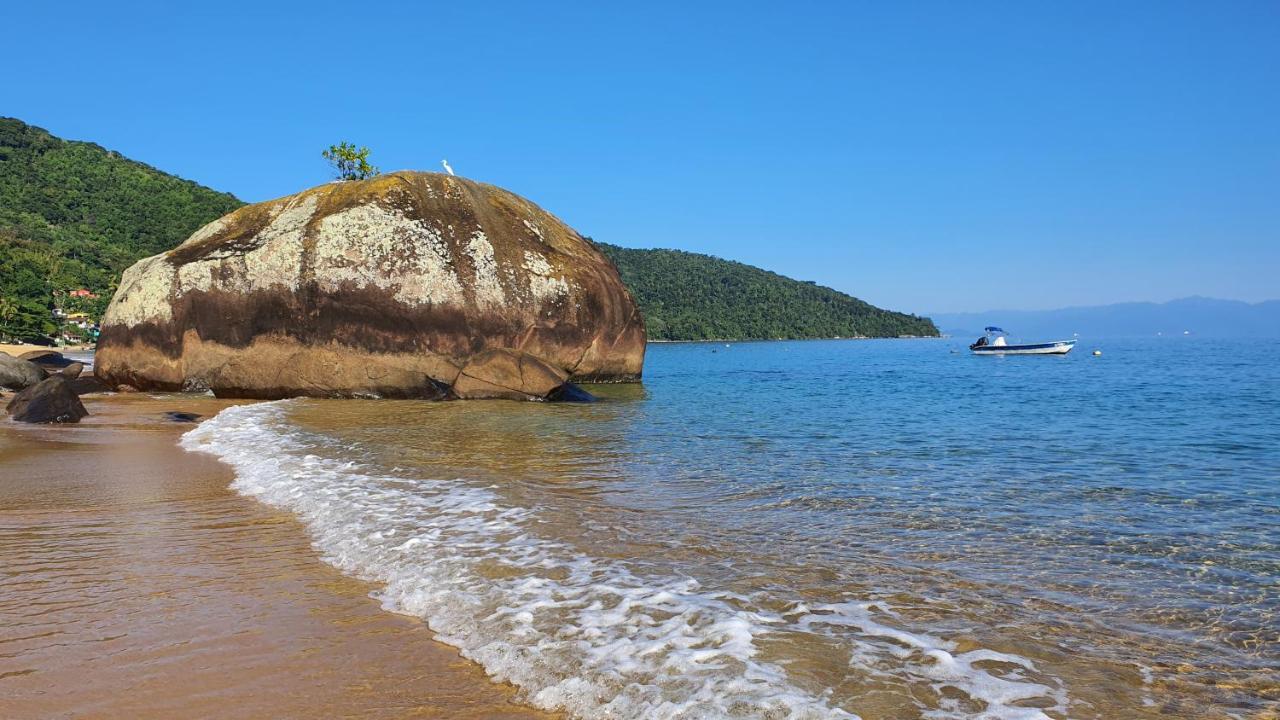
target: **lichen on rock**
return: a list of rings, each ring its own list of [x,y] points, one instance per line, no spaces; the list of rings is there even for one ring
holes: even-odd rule
[[[611,263],[589,242],[533,203],[496,187],[434,173],[399,172],[364,181],[326,184],[280,200],[247,206],[205,226],[172,251],[142,260],[126,271],[104,321],[95,372],[109,385],[127,384],[142,389],[207,388],[222,396],[548,397],[556,385],[579,380],[614,382],[639,380],[646,342],[639,311]]]

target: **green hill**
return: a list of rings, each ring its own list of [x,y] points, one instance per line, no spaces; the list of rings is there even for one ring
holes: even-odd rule
[[[58,139],[46,131],[11,118],[0,118],[0,336],[34,339],[56,332],[49,312],[56,306],[98,317],[108,301],[123,270],[139,259],[176,246],[197,228],[244,204],[238,199],[125,158],[95,144]],[[920,335],[935,336],[938,331],[928,319],[883,310],[832,289],[801,282],[740,263],[681,251],[628,249],[600,243],[599,247],[614,261],[643,310],[652,340],[742,339]],[[79,298],[68,294],[83,287],[99,297]]]
[[[121,272],[138,259],[174,246],[202,225],[243,204],[234,195],[220,193],[125,158],[96,144],[62,140],[41,129],[11,118],[0,118],[0,334],[32,339],[56,330],[49,316],[55,302],[68,311],[84,311],[96,317],[109,300]],[[96,299],[68,297],[64,294],[83,288],[100,296]]]
[[[628,249],[603,243],[595,244],[613,260],[643,310],[650,340],[754,339],[856,337],[936,336],[939,332],[929,319],[880,309],[849,295],[808,282],[799,281],[738,262],[676,250],[650,249]]]

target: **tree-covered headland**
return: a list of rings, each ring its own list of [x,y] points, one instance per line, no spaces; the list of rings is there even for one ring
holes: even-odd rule
[[[852,337],[938,336],[938,331],[930,319],[881,309],[849,295],[809,282],[795,280],[756,267],[701,254],[666,249],[629,249],[603,243],[595,243],[612,260],[643,311],[650,340],[789,339]]]
[[[125,158],[96,144],[62,140],[41,129],[11,118],[0,118],[0,335],[31,340],[47,337],[58,329],[53,312],[56,308],[70,316],[80,311],[96,319],[106,307],[123,270],[141,258],[175,246],[197,228],[244,204],[238,199]]]
[[[201,226],[243,205],[237,198],[163,172],[91,143],[64,140],[13,118],[0,118],[0,340],[46,341],[56,333],[77,333],[65,317],[99,318],[115,290],[122,271],[141,258],[175,247]],[[739,263],[682,251],[629,249],[597,243],[614,262],[643,311],[651,340],[670,340],[933,336],[938,333],[930,319],[880,309],[846,294]],[[369,149],[342,143],[325,152],[341,179],[365,177],[378,173],[368,162]]]

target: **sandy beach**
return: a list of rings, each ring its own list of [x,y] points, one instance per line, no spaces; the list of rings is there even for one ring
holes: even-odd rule
[[[94,347],[90,345],[80,345],[57,347],[50,347],[37,345],[23,344],[12,344],[0,343],[0,351],[10,355],[16,357],[28,352],[36,351],[53,350],[65,354],[76,354],[93,353]]]
[[[208,418],[231,403],[205,397],[137,395],[84,397],[90,416],[77,426],[24,426],[0,420],[0,550],[6,568],[0,587],[0,718],[316,717],[413,718],[548,718],[515,702],[515,689],[492,682],[479,667],[435,640],[421,621],[385,612],[369,595],[371,586],[346,577],[319,561],[302,526],[291,517],[227,490],[231,470],[210,457],[181,450],[175,441],[193,425],[166,420],[165,411],[193,412]]]

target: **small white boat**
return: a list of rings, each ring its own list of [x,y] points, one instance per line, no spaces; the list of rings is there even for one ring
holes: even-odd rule
[[[1004,331],[997,327],[985,327],[985,335],[969,346],[970,350],[975,354],[984,355],[1030,354],[1039,355],[1063,355],[1069,352],[1076,345],[1076,340],[1064,340],[1041,343],[1012,345],[1007,342]]]

